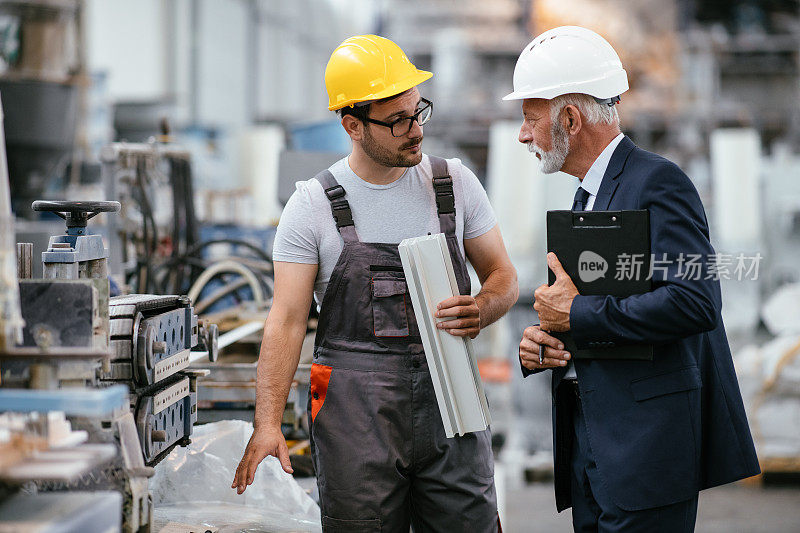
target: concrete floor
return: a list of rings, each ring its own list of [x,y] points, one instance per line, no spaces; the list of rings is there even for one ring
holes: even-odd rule
[[[800,487],[762,488],[734,484],[703,491],[700,495],[696,533],[800,533]],[[505,533],[552,532],[571,532],[571,515],[568,511],[556,514],[552,483],[534,483],[507,492],[503,528]]]

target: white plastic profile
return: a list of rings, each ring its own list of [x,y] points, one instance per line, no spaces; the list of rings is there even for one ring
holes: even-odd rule
[[[485,430],[491,422],[484,390],[470,338],[454,336],[436,327],[437,322],[450,319],[437,319],[434,315],[439,303],[459,293],[452,262],[444,233],[403,240],[398,246],[414,311],[418,324],[445,431],[447,437]]]

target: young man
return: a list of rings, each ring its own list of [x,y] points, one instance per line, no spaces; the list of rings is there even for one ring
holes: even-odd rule
[[[347,39],[333,53],[324,75],[332,109],[340,112],[342,125],[352,139],[352,153],[309,181],[299,183],[281,218],[274,246],[275,274],[274,302],[266,323],[258,369],[257,401],[254,431],[232,485],[241,493],[252,480],[258,464],[267,454],[278,457],[287,472],[291,472],[286,445],[280,430],[281,415],[298,360],[312,294],[321,306],[311,375],[309,411],[313,460],[317,476],[324,531],[394,531],[407,533],[411,524],[416,531],[497,531],[498,524],[490,430],[449,439],[445,435],[397,249],[401,239],[445,232],[461,294],[439,304],[440,327],[452,335],[473,337],[507,311],[518,297],[517,280],[485,193],[475,176],[456,159],[447,161],[421,153],[422,126],[431,116],[432,104],[421,97],[416,86],[433,75],[416,69],[397,45],[382,37],[366,35]],[[472,298],[464,253],[481,279],[482,290]]]
[[[654,269],[652,292],[621,298],[608,295],[580,295],[553,253],[546,259],[557,280],[534,291],[540,323],[526,329],[518,349],[524,375],[552,368],[556,506],[559,511],[571,507],[575,532],[693,532],[700,490],[758,474],[759,468],[722,320],[719,282],[706,274],[690,277],[681,272],[681,256],[714,258],[703,205],[691,181],[674,163],[641,149],[621,133],[615,104],[628,88],[627,75],[613,47],[598,34],[581,27],[559,27],[540,35],[522,51],[514,73],[514,91],[505,99],[522,100],[523,122],[519,137],[540,160],[543,173],[562,171],[580,179],[572,211],[645,209],[649,210],[651,253],[666,266],[663,274]],[[636,345],[653,345],[653,360],[572,359],[562,343],[545,332],[569,331],[578,349]]]

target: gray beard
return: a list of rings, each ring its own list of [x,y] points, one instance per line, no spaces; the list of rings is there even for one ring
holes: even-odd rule
[[[546,152],[531,142],[528,149],[540,156],[540,169],[543,174],[551,174],[560,171],[569,153],[569,141],[568,134],[560,122],[554,122],[551,128],[551,150]]]

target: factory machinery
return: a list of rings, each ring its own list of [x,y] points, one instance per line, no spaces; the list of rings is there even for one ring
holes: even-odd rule
[[[0,442],[5,460],[0,463],[0,532],[7,525],[33,520],[37,523],[53,519],[72,531],[104,531],[118,527],[121,513],[123,531],[148,531],[152,522],[152,502],[147,484],[155,465],[177,445],[188,445],[197,416],[197,380],[208,371],[188,369],[192,349],[207,352],[211,361],[217,357],[217,328],[198,319],[188,296],[137,294],[109,297],[106,249],[100,236],[86,233],[87,221],[99,213],[119,211],[119,202],[34,202],[32,210],[54,212],[66,220],[66,234],[52,237],[42,259],[44,278],[32,280],[32,244],[17,244],[20,309],[24,326],[21,342],[0,345],[0,413]],[[63,412],[68,416],[68,422],[55,414]],[[70,447],[80,441],[89,443]]]

